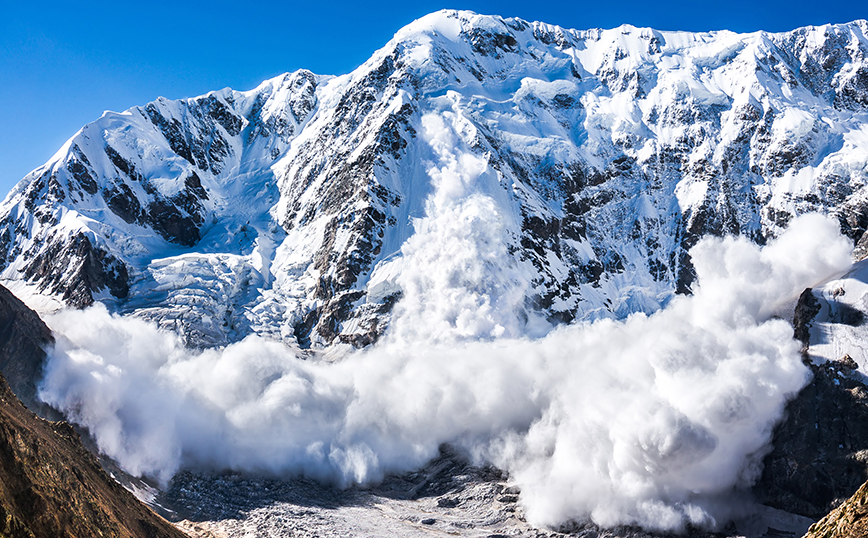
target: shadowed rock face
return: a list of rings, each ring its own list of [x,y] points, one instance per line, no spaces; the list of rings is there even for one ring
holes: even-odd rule
[[[49,414],[50,408],[37,399],[37,386],[42,377],[46,356],[45,347],[53,345],[54,340],[50,330],[34,312],[4,287],[0,286],[0,370],[14,393],[28,408],[43,416]]]
[[[810,335],[810,323],[820,311],[820,307],[819,303],[813,294],[811,288],[806,288],[799,297],[794,313],[793,323],[794,329],[794,338],[802,343],[805,348],[809,345]]]
[[[784,420],[774,429],[773,450],[765,457],[763,474],[755,489],[760,501],[771,506],[816,519],[822,517],[856,491],[868,476],[868,392],[865,385],[850,375],[858,366],[850,356],[816,365],[807,356],[811,326],[820,311],[820,303],[809,287],[801,294],[794,313],[794,337],[804,344],[804,360],[813,373],[813,380],[787,405]]]
[[[44,421],[25,408],[15,396],[4,379],[0,375],[0,535],[15,538],[35,538],[60,536],[80,538],[99,536],[157,538],[180,538],[185,535],[156,515],[104,472],[95,458],[84,448],[78,435],[68,423]]]
[[[816,519],[822,517],[844,499],[851,495],[865,480],[868,457],[868,391],[860,382],[838,375],[843,367],[835,362],[818,366],[810,365],[815,377],[786,408],[786,418],[775,428],[772,452],[765,458],[763,474],[755,489],[761,501],[771,506]]]

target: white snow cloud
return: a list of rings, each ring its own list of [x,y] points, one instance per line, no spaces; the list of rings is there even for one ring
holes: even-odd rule
[[[485,196],[456,206],[462,179],[448,174],[484,172],[466,163],[457,167],[435,166],[456,196],[440,200],[456,216],[436,224],[436,234],[466,235],[467,227],[452,231],[447,224],[465,218],[476,232],[458,251],[436,254],[437,272],[422,272],[430,252],[411,243],[405,248],[404,295],[389,337],[334,364],[301,359],[285,346],[253,336],[225,348],[195,352],[184,348],[179,338],[143,321],[109,314],[103,306],[59,313],[46,320],[57,335],[40,396],[91,430],[102,450],[134,474],[145,473],[167,480],[181,467],[199,465],[303,475],[344,485],[376,481],[386,473],[415,469],[437,454],[440,443],[454,443],[508,471],[517,485],[530,522],[546,525],[589,516],[599,524],[638,524],[651,529],[680,529],[687,523],[710,526],[723,523],[733,510],[732,491],[749,486],[758,476],[758,464],[787,398],[804,385],[808,377],[789,324],[773,315],[804,289],[848,268],[850,243],[839,235],[835,221],[814,215],[797,218],[780,238],[761,248],[740,238],[704,239],[691,252],[699,277],[694,296],[674,298],[660,313],[559,327],[541,338],[521,336],[513,304],[508,286],[484,267],[502,256],[488,233],[497,223],[485,209]],[[461,288],[476,292],[465,319],[455,310]],[[432,124],[430,137],[446,136]]]

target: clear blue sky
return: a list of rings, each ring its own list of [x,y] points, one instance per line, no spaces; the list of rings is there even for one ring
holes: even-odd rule
[[[361,2],[317,0],[277,2],[243,0],[120,2],[86,1],[75,2],[11,0],[4,2],[0,23],[0,198],[29,171],[44,163],[79,127],[99,117],[104,110],[123,110],[161,96],[172,98],[190,97],[223,87],[248,90],[266,78],[303,67],[322,74],[341,74],[351,71],[387,42],[398,29],[424,14],[447,7],[543,21],[571,28],[610,28],[626,23],[666,30],[784,31],[801,26],[868,18],[867,0],[738,0],[723,2],[689,2],[685,0],[598,0],[593,2],[537,0],[473,0],[448,4],[430,0]]]

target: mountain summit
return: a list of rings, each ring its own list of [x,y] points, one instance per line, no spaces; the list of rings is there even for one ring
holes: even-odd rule
[[[280,75],[245,93],[227,89],[186,100],[158,100],[120,113],[108,112],[73,136],[50,161],[24,178],[0,206],[0,267],[3,279],[23,281],[78,308],[100,301],[182,333],[190,346],[224,345],[254,332],[306,348],[342,343],[363,347],[383,335],[394,316],[424,321],[412,329],[428,340],[542,334],[558,323],[656,311],[678,292],[689,293],[694,274],[687,251],[704,235],[740,234],[761,243],[779,233],[793,216],[814,210],[834,215],[855,243],[868,228],[868,21],[776,33],[666,32],[630,27],[582,31],[461,11],[439,11],[408,25],[357,70],[336,78],[303,71]]]

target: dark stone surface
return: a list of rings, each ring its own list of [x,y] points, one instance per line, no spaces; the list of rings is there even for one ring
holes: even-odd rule
[[[130,224],[141,221],[142,215],[142,209],[141,205],[130,188],[124,183],[118,183],[111,188],[103,191],[103,197],[110,210],[126,222]]]
[[[810,336],[810,324],[819,312],[821,308],[819,302],[813,294],[811,288],[806,288],[801,294],[797,302],[794,312],[793,324],[794,328],[794,338],[802,343],[804,347],[808,347]]]
[[[854,493],[865,480],[868,461],[868,391],[862,383],[846,376],[852,367],[852,361],[834,361],[818,366],[810,364],[813,380],[787,405],[785,418],[774,430],[772,451],[765,457],[763,473],[755,489],[758,499],[764,504],[816,519],[822,517],[842,501]]]
[[[183,132],[182,125],[174,118],[170,121],[161,114],[156,105],[152,104],[148,105],[145,109],[146,114],[153,124],[158,127],[174,152],[185,159],[192,164],[197,165]]]
[[[71,151],[72,155],[67,163],[67,168],[82,189],[89,194],[96,194],[98,188],[98,184],[89,171],[90,164],[83,152],[75,145]]]
[[[811,324],[822,309],[811,288],[806,288],[800,296],[794,311],[794,338],[803,343],[803,360],[809,367],[813,375],[811,382],[787,405],[784,418],[774,430],[772,451],[765,457],[763,473],[755,489],[760,501],[771,506],[816,519],[822,517],[855,492],[868,476],[868,388],[861,382],[857,364],[849,355],[818,365],[814,364],[808,356]],[[851,325],[862,324],[864,313],[839,302],[832,310],[834,314],[827,322]]]
[[[161,200],[149,203],[148,208],[148,219],[155,231],[168,241],[185,246],[193,246],[200,240],[200,231],[192,217],[183,215],[174,204]]]
[[[54,344],[54,339],[50,330],[39,317],[5,287],[0,286],[0,371],[17,397],[30,409],[42,416],[53,415],[49,410],[48,406],[37,399],[37,386],[43,375],[46,357],[45,349]]]
[[[89,238],[82,232],[68,238],[60,237],[50,243],[48,247],[36,253],[24,270],[24,278],[37,282],[40,289],[59,294],[69,305],[81,308],[91,305],[93,301],[93,293],[107,288],[112,295],[119,298],[125,298],[129,291],[129,276],[125,265],[121,261],[102,249],[93,246]]]

